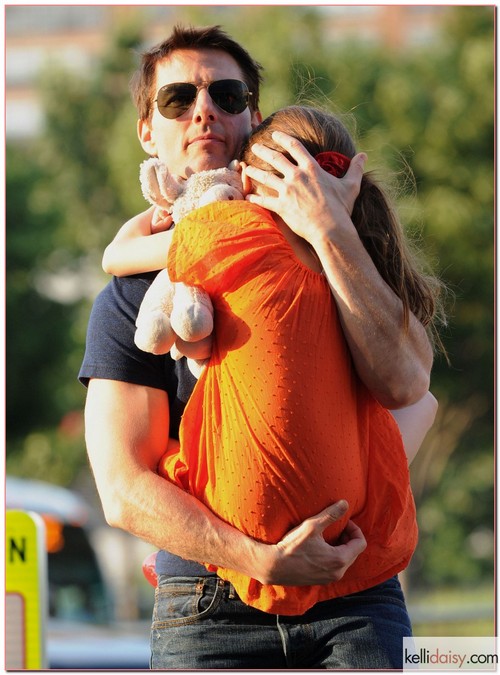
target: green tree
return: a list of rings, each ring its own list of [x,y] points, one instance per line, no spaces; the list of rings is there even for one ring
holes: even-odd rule
[[[132,185],[136,185],[136,209],[144,205],[144,200],[139,201],[138,158],[144,156],[137,143],[133,144],[133,133],[136,117],[130,102],[128,87],[131,72],[135,67],[135,53],[142,41],[140,24],[119,24],[114,35],[110,36],[109,49],[95,70],[78,76],[68,73],[61,64],[54,64],[46,70],[41,89],[46,118],[46,150],[56,177],[55,187],[65,213],[64,241],[60,242],[75,256],[100,255],[104,246],[114,234],[126,215],[130,205],[128,196]],[[130,125],[124,135],[124,118]]]
[[[444,337],[451,364],[449,368],[443,359],[437,361],[433,378],[441,406],[440,420],[415,471],[416,490],[421,504],[422,539],[413,565],[414,575],[424,575],[428,581],[463,582],[464,577],[473,583],[493,573],[494,463],[493,449],[494,429],[494,167],[494,41],[492,8],[455,8],[443,33],[447,36],[433,66],[419,62],[420,95],[425,102],[418,143],[414,147],[414,167],[425,226],[424,237],[455,297],[455,302],[450,308],[450,326]],[[441,512],[429,528],[425,514],[436,513],[436,506]],[[439,458],[452,454],[453,461],[441,462]],[[437,565],[437,551],[447,550]]]
[[[421,231],[421,243],[448,285],[455,300],[448,304],[449,325],[442,335],[451,362],[437,358],[431,385],[441,404],[437,423],[411,471],[419,510],[422,537],[411,567],[412,577],[422,583],[477,581],[493,573],[492,545],[494,504],[493,477],[494,400],[493,395],[494,361],[494,209],[493,156],[494,28],[492,8],[456,8],[448,13],[441,42],[431,55],[410,52],[392,63],[385,54],[372,65],[371,87],[358,119],[366,149],[381,147],[380,160],[397,175],[407,162],[413,171],[416,191],[400,198],[400,208],[410,231]]]
[[[71,327],[75,314],[75,307],[53,301],[41,292],[42,281],[40,271],[54,251],[61,214],[44,198],[50,184],[40,166],[34,162],[31,152],[13,152],[8,146],[6,157],[8,170],[6,183],[7,193],[6,213],[8,226],[6,265],[8,288],[6,303],[7,319],[6,341],[7,353],[7,431],[9,440],[22,437],[27,428],[35,428],[41,424],[57,425],[64,408],[61,399],[62,377],[71,343]]]
[[[7,470],[69,485],[86,462],[81,422],[85,391],[76,379],[83,353],[90,302],[107,277],[99,277],[100,261],[104,245],[130,213],[130,184],[137,181],[139,160],[133,158],[135,147],[131,139],[124,150],[120,142],[124,117],[130,115],[130,130],[135,125],[135,117],[129,103],[128,78],[133,67],[134,49],[141,42],[140,25],[119,27],[99,67],[87,77],[68,73],[60,64],[51,64],[42,79],[42,91],[46,116],[45,136],[29,144],[12,144],[7,147],[7,226],[6,249],[7,294]],[[145,205],[137,188],[135,212]]]

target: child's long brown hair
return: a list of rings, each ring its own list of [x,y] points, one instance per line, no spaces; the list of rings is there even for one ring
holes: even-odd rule
[[[360,192],[353,209],[352,220],[363,243],[381,276],[402,301],[403,309],[404,329],[407,330],[411,311],[427,329],[434,344],[443,347],[437,332],[436,323],[445,321],[441,300],[443,285],[433,274],[424,271],[424,266],[410,246],[396,213],[387,196],[374,180],[370,173],[364,173],[361,183]],[[282,131],[299,140],[313,157],[321,152],[335,151],[352,158],[356,153],[355,145],[345,126],[332,114],[306,106],[291,106],[275,112],[253,131],[241,154],[241,159],[249,164],[263,168],[271,168],[251,152],[251,145],[256,142],[281,150],[272,138],[273,131]]]

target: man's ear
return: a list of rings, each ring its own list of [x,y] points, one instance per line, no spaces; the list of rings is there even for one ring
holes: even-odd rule
[[[262,116],[261,112],[258,110],[256,110],[252,112],[251,121],[251,128],[254,129],[261,123],[263,119]]]
[[[246,198],[246,195],[252,192],[253,188],[251,181],[246,172],[246,169],[248,165],[244,162],[239,162],[239,166],[241,173],[241,177],[243,190],[243,194]]]
[[[141,145],[145,152],[151,156],[156,156],[156,145],[153,139],[151,129],[148,120],[143,119],[139,119],[137,123],[137,129],[138,137],[140,141]]]

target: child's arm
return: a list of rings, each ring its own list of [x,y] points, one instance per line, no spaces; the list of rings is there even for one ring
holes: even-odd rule
[[[113,240],[106,248],[103,257],[102,265],[105,272],[117,276],[123,276],[159,270],[165,267],[172,236],[172,231],[159,231],[163,223],[168,227],[168,221],[159,221],[152,225],[152,221],[155,207],[151,207],[146,211],[139,214],[128,221],[122,226]]]
[[[399,426],[403,440],[404,447],[409,463],[414,459],[428,431],[431,427],[434,421],[438,407],[438,402],[430,391],[425,396],[416,403],[407,407],[390,411]]]

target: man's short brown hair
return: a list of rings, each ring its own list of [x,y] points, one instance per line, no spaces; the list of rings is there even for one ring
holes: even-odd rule
[[[141,65],[132,78],[130,85],[133,100],[137,108],[140,119],[148,120],[152,114],[155,94],[156,64],[164,59],[176,50],[189,49],[216,49],[224,51],[232,57],[241,69],[244,80],[252,94],[249,105],[252,110],[258,110],[262,66],[251,57],[249,53],[218,26],[198,27],[176,25],[170,37],[141,55]]]

